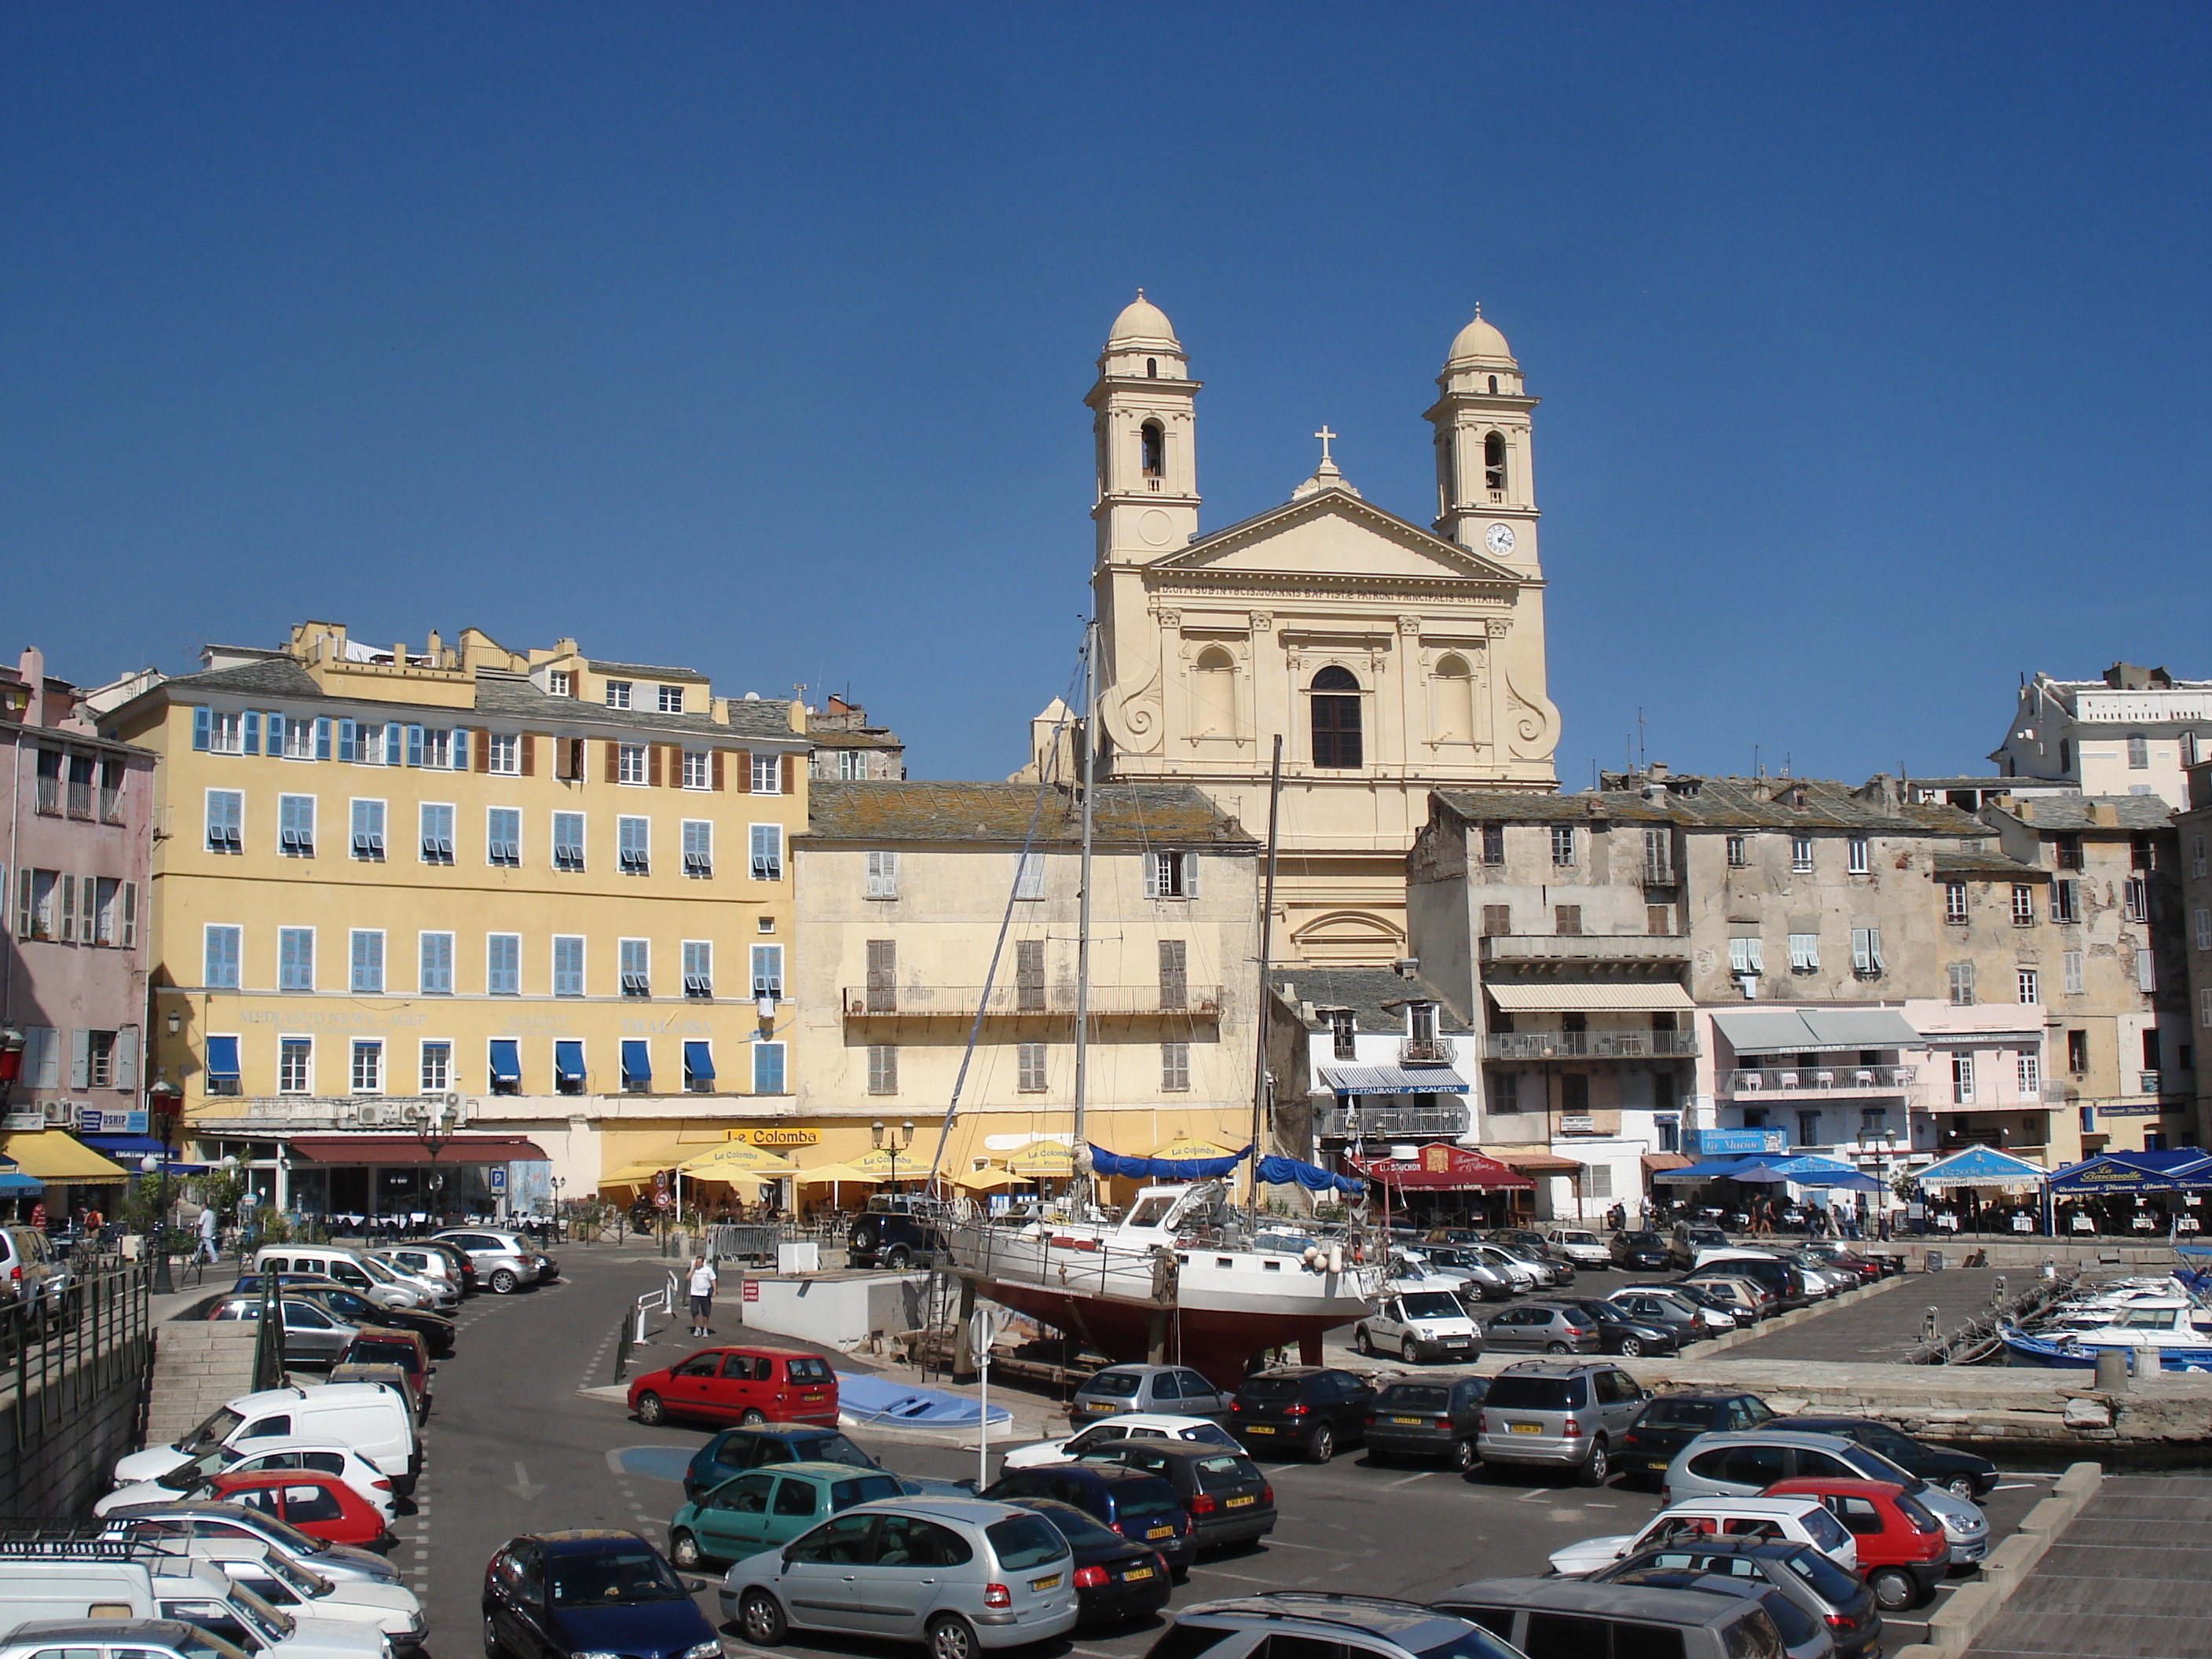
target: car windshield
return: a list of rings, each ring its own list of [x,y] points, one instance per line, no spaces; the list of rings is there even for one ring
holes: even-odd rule
[[[1587,1398],[1582,1377],[1554,1377],[1504,1375],[1494,1379],[1484,1405],[1504,1411],[1522,1410],[1555,1411],[1582,1408]]]
[[[1033,1510],[1047,1520],[1076,1548],[1085,1550],[1109,1550],[1127,1547],[1127,1541],[1073,1505],[1050,1499],[1013,1499],[1018,1507]],[[999,1540],[992,1534],[994,1547]]]
[[[1588,1245],[1598,1243],[1594,1235],[1588,1232],[1567,1230],[1555,1235],[1555,1242],[1564,1244]]]
[[[1236,1447],[1239,1444],[1233,1437],[1217,1425],[1208,1422],[1200,1422],[1179,1430],[1176,1436],[1184,1441]]]
[[[1857,1580],[1817,1551],[1799,1548],[1784,1558],[1786,1565],[1832,1607],[1844,1607],[1852,1601],[1861,1588]]]
[[[1839,1455],[1868,1479],[1882,1481],[1893,1481],[1910,1492],[1918,1491],[1924,1484],[1912,1474],[1878,1452],[1849,1442]]]
[[[1066,1559],[1070,1553],[1068,1540],[1054,1524],[1033,1513],[994,1521],[986,1529],[986,1537],[1002,1569],[1011,1572],[1027,1570]]]
[[[1727,1245],[1727,1237],[1719,1228],[1709,1225],[1692,1225],[1686,1231],[1686,1237],[1689,1242],[1698,1244]]]
[[[1702,1431],[1711,1428],[1717,1414],[1716,1403],[1709,1401],[1660,1398],[1650,1401],[1644,1408],[1638,1426],[1692,1428]]]
[[[1657,1234],[1645,1231],[1626,1233],[1621,1236],[1622,1242],[1626,1247],[1641,1249],[1656,1249],[1662,1247],[1663,1242]]]
[[[243,1424],[245,1419],[227,1407],[216,1410],[198,1428],[188,1440],[180,1443],[179,1449],[196,1451],[227,1439],[230,1433]]]
[[[361,1264],[367,1271],[370,1276],[387,1284],[398,1285],[401,1282],[398,1275],[385,1263],[373,1257],[358,1258]]]
[[[881,1467],[856,1444],[840,1433],[831,1433],[810,1440],[792,1442],[792,1449],[798,1461],[825,1462],[862,1469],[876,1470]]]
[[[295,1629],[295,1621],[243,1584],[234,1582],[229,1587],[231,1604],[244,1623],[265,1642],[272,1645],[292,1636]]]
[[[1179,1512],[1182,1506],[1179,1496],[1164,1479],[1153,1478],[1116,1483],[1114,1494],[1119,1516],[1131,1522],[1152,1522]]]
[[[329,1582],[292,1564],[276,1551],[264,1553],[263,1563],[271,1577],[283,1583],[295,1595],[303,1599],[310,1599],[327,1594],[332,1587]]]
[[[1771,1591],[1758,1599],[1781,1632],[1786,1644],[1794,1649],[1812,1642],[1818,1629],[1811,1617],[1787,1595],[1778,1591]]]
[[[1385,1389],[1375,1398],[1375,1409],[1386,1412],[1393,1409],[1443,1413],[1449,1407],[1449,1390],[1445,1387],[1431,1384],[1397,1383]]]
[[[1112,1398],[1134,1398],[1139,1392],[1142,1380],[1142,1375],[1125,1372],[1103,1371],[1093,1376],[1078,1392],[1091,1395]]]
[[[1469,1626],[1463,1633],[1449,1641],[1419,1651],[1419,1659],[1522,1659],[1517,1650],[1506,1643],[1478,1626]]]
[[[259,1511],[252,1511],[250,1521],[251,1528],[258,1535],[273,1541],[292,1554],[312,1556],[326,1553],[335,1547],[328,1540],[310,1536],[289,1522]],[[223,1511],[227,1519],[239,1513],[234,1508]]]
[[[174,1652],[183,1659],[246,1659],[245,1650],[220,1638],[193,1626],[187,1626],[185,1634],[175,1640],[172,1645]]]
[[[1412,1319],[1451,1319],[1465,1317],[1464,1310],[1453,1295],[1448,1292],[1425,1291],[1408,1294],[1401,1298],[1406,1316]]]
[[[584,1555],[556,1555],[550,1557],[552,1603],[556,1607],[586,1607],[670,1601],[687,1598],[688,1593],[657,1554],[647,1548]]]
[[[1305,1379],[1299,1377],[1261,1377],[1247,1380],[1239,1391],[1239,1397],[1249,1402],[1294,1401],[1303,1394]]]
[[[350,1346],[349,1358],[352,1363],[394,1364],[410,1370],[416,1368],[418,1354],[413,1345],[388,1340],[379,1341],[356,1339]]]
[[[1258,1467],[1239,1454],[1224,1453],[1192,1459],[1199,1490],[1205,1492],[1218,1492],[1261,1480]]]
[[[180,1492],[191,1491],[204,1483],[207,1478],[240,1459],[242,1454],[226,1446],[217,1445],[158,1479],[157,1484]]]

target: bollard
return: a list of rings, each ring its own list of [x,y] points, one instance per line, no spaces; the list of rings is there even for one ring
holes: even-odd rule
[[[2161,1371],[2161,1362],[2159,1350],[2154,1346],[2142,1346],[2132,1350],[2134,1358],[2133,1374],[2136,1378],[2154,1377]]]
[[[2095,1361],[2095,1387],[2098,1392],[2112,1394],[2125,1391],[2129,1386],[2129,1364],[2127,1352],[2115,1348],[2099,1350]]]
[[[1992,1306],[2002,1307],[2007,1298],[2007,1276],[2002,1273],[1996,1276],[1992,1283],[1990,1303]]]
[[[1922,1324],[1922,1340],[1933,1341],[1940,1334],[1940,1311],[1938,1306],[1929,1305],[1924,1309]]]

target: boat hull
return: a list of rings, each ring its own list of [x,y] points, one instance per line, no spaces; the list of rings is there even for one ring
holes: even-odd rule
[[[1155,1316],[1158,1319],[1158,1358],[1196,1370],[1222,1388],[1234,1389],[1248,1374],[1252,1357],[1277,1347],[1294,1347],[1303,1363],[1320,1363],[1322,1335],[1360,1316],[1334,1310],[1323,1313],[1202,1308],[1183,1303],[1164,1309],[1054,1291],[1041,1285],[1000,1279],[977,1280],[982,1294],[1055,1328],[1120,1364],[1154,1358]]]
[[[2127,1354],[2137,1351],[2134,1347],[2116,1343],[2078,1346],[2060,1344],[2008,1329],[1998,1333],[2006,1348],[2008,1367],[2094,1370],[2099,1352],[2108,1350]],[[2212,1347],[2157,1346],[2161,1370],[2177,1372],[2212,1370]]]

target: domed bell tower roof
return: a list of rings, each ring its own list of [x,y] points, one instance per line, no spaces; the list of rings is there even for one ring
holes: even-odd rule
[[[1119,313],[1110,330],[1104,349],[1109,352],[1150,347],[1180,353],[1182,349],[1172,325],[1164,312],[1146,299],[1140,288],[1135,299]]]
[[[1500,331],[1482,317],[1479,303],[1474,318],[1455,336],[1448,354],[1446,369],[1468,365],[1495,366],[1518,368],[1509,344]]]

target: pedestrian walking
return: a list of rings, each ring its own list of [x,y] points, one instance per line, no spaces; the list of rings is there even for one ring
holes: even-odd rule
[[[216,1241],[218,1218],[215,1207],[211,1205],[203,1205],[198,1224],[199,1243],[193,1259],[197,1261],[212,1263],[217,1261]]]
[[[692,1325],[690,1335],[697,1337],[713,1334],[709,1322],[713,1298],[717,1284],[717,1272],[702,1254],[693,1258],[688,1285]]]

